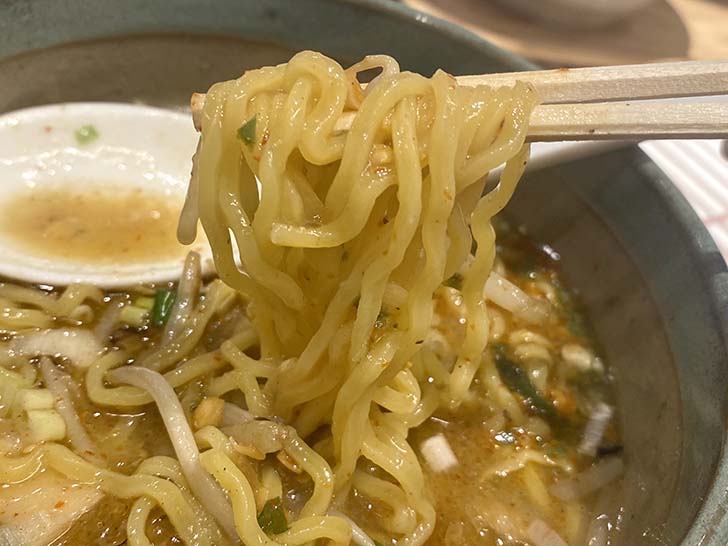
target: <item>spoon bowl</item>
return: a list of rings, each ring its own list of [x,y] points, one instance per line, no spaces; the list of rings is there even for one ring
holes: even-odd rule
[[[139,105],[118,103],[68,103],[29,108],[0,116],[0,274],[27,282],[63,285],[82,282],[110,288],[173,280],[178,277],[186,252],[196,250],[201,254],[206,270],[212,270],[212,257],[201,229],[193,245],[185,247],[176,240],[176,223],[185,197],[197,135],[187,113]]]

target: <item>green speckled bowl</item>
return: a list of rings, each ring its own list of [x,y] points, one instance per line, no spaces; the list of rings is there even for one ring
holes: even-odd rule
[[[634,546],[648,545],[723,546],[728,543],[728,472],[724,451],[728,404],[726,333],[728,302],[728,274],[725,263],[698,218],[664,175],[635,147],[555,167],[526,177],[507,212],[561,252],[566,276],[580,291],[617,378],[627,469],[623,498],[626,507],[620,544]],[[295,49],[318,49],[347,63],[372,52],[394,54],[404,68],[430,74],[439,66],[454,74],[525,69],[530,65],[459,28],[383,0],[333,2],[322,0],[94,0],[10,0],[0,3],[0,112],[47,102],[82,100],[140,101],[177,106],[186,103],[191,92],[204,90],[214,81],[237,76],[244,68],[285,61]]]

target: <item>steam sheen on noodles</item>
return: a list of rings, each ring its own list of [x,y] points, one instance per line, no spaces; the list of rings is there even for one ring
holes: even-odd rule
[[[506,445],[482,466],[484,480],[521,471],[535,511],[510,514],[500,493],[478,509],[488,527],[511,540],[528,541],[529,520],[547,535],[552,493],[536,467],[555,468],[579,485],[576,458],[550,456],[540,448],[551,434],[548,418],[559,427],[566,422],[541,392],[568,373],[550,375],[552,341],[531,330],[547,319],[561,327],[547,302],[555,289],[544,280],[541,299],[512,283],[497,260],[492,219],[510,199],[527,160],[526,125],[537,99],[532,88],[520,83],[511,88],[463,87],[441,70],[429,78],[401,71],[390,57],[372,56],[346,70],[320,53],[302,52],[283,65],[248,71],[239,79],[213,85],[195,116],[201,135],[188,196],[179,227],[180,240],[192,243],[199,219],[212,246],[218,278],[202,282],[199,256],[189,254],[165,323],[118,327],[124,317],[145,316],[151,307],[149,287],[138,287],[122,297],[78,284],[61,293],[0,283],[0,350],[0,483],[16,485],[42,478],[126,501],[123,538],[132,546],[150,546],[152,531],[196,545],[299,545],[316,543],[421,546],[435,530],[436,505],[418,455],[438,471],[458,463],[442,433],[413,449],[412,434],[436,412],[450,412],[475,401],[487,404],[491,432],[517,426],[535,433],[519,448]],[[558,343],[574,373],[603,371],[600,361],[562,329]],[[587,528],[579,497],[562,492],[565,531],[570,542]],[[584,496],[616,478],[623,466],[619,460],[592,469]],[[0,525],[0,544],[30,543],[27,520]],[[506,359],[504,342],[499,365],[485,349],[491,339],[507,340],[532,375]],[[433,326],[446,308],[457,309],[457,336],[449,338]],[[113,419],[129,414],[131,422],[111,427],[89,427],[87,414]],[[134,429],[146,427],[172,445],[156,452]],[[376,505],[376,526],[351,507],[356,496]],[[135,415],[153,403],[162,425],[140,424]],[[592,427],[591,452],[606,433],[611,412]],[[362,90],[357,73],[374,68],[382,72]],[[462,522],[447,529],[447,543],[461,543]],[[499,182],[486,188],[486,173],[505,163]],[[91,510],[99,495],[77,508],[77,515]],[[290,521],[281,513],[280,500],[286,496]],[[457,277],[457,289],[443,286]],[[111,456],[115,445],[125,458]]]

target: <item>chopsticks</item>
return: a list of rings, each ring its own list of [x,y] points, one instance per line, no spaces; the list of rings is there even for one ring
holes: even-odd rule
[[[621,140],[710,138],[728,138],[728,102],[683,101],[667,102],[641,100],[718,95],[728,95],[728,60],[718,61],[690,61],[654,64],[551,70],[463,76],[455,78],[462,85],[512,86],[516,81],[530,82],[537,89],[541,103],[532,112],[527,140],[532,141]],[[199,126],[199,113],[204,103],[204,95],[194,94],[191,102],[194,124]],[[338,131],[345,131],[350,128],[354,113],[343,115],[335,126]]]
[[[508,86],[519,80],[532,83],[538,92],[541,103],[534,111],[530,120],[528,141],[599,140],[610,139],[621,140],[711,138],[728,137],[728,102],[610,102],[617,101],[720,95],[728,95],[728,61],[685,61],[653,64],[551,70],[458,77],[457,82],[462,85],[475,85]]]
[[[491,74],[456,77],[460,85],[474,86],[483,84],[493,86],[511,86],[517,81],[531,82],[537,89],[542,104],[554,104],[617,101],[728,94],[728,60],[713,61],[693,61],[581,68],[563,68],[548,70]]]
[[[527,141],[536,142],[594,140],[696,139],[728,138],[728,102],[610,102],[586,104],[554,104],[540,105],[533,111],[530,121]]]

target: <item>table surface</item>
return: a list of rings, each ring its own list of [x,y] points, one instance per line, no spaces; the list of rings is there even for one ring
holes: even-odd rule
[[[530,20],[512,12],[501,3],[490,0],[402,0],[409,6],[461,25],[502,47],[545,66],[579,66],[638,63],[682,59],[728,59],[728,3],[724,0],[658,0],[625,20],[597,29],[566,29],[550,28],[542,23]]]

